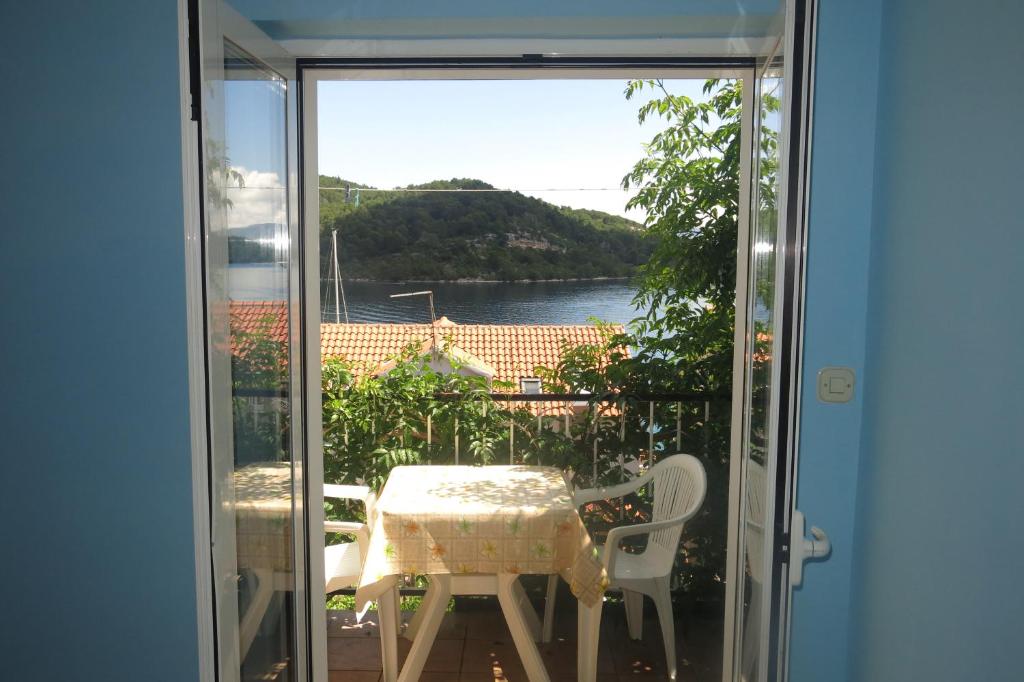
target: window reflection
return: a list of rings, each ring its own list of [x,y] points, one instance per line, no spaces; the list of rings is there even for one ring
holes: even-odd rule
[[[294,649],[293,631],[292,456],[290,441],[288,298],[290,250],[288,223],[286,116],[287,82],[232,44],[226,42],[224,97],[226,147],[213,168],[223,189],[218,197],[226,213],[233,419],[234,507],[238,584],[240,679],[293,679]]]
[[[749,424],[746,453],[746,513],[743,532],[745,557],[744,622],[741,638],[741,657],[740,678],[749,682],[760,679],[759,664],[763,598],[765,589],[766,557],[771,549],[766,545],[765,529],[768,507],[773,497],[768,487],[766,468],[772,434],[770,418],[774,346],[775,300],[778,231],[780,208],[779,201],[779,141],[781,129],[780,105],[782,98],[781,62],[774,60],[757,81],[757,100],[752,198],[752,283],[750,316],[752,347],[747,361],[750,383],[748,396]]]

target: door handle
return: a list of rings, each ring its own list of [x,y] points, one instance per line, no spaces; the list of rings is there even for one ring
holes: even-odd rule
[[[790,582],[792,586],[802,585],[804,561],[827,558],[831,552],[831,543],[825,531],[813,525],[810,529],[810,533],[813,539],[807,539],[805,532],[805,519],[803,513],[798,510],[794,510],[792,518],[790,560]]]

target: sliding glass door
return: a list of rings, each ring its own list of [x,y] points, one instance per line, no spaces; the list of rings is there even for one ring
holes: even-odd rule
[[[302,356],[298,342],[299,260],[295,174],[295,81],[287,57],[251,25],[220,2],[206,2],[202,14],[203,55],[202,160],[205,177],[204,200],[212,552],[220,680],[307,680],[305,532],[303,522],[303,440],[301,387]]]
[[[749,223],[745,256],[749,271],[744,304],[736,313],[745,317],[746,338],[737,343],[737,387],[734,409],[742,414],[740,451],[733,477],[739,487],[738,506],[730,527],[739,549],[730,556],[729,574],[732,621],[726,635],[726,681],[763,682],[785,678],[789,596],[790,520],[794,493],[799,372],[799,350],[805,222],[804,179],[808,161],[808,102],[814,3],[792,0],[786,4],[785,24],[776,43],[765,57],[759,58],[750,98],[752,112]]]
[[[736,657],[737,679],[749,682],[768,679],[768,638],[771,583],[774,559],[772,546],[775,490],[771,483],[776,480],[777,458],[774,439],[778,415],[777,342],[779,280],[776,254],[779,250],[779,139],[781,131],[780,106],[783,83],[780,63],[770,58],[761,67],[753,83],[754,126],[751,183],[749,262],[750,270],[746,308],[748,336],[744,358],[744,413],[743,444],[740,463],[743,491],[739,533],[742,539],[742,552],[737,555],[740,564],[735,588],[739,610]]]

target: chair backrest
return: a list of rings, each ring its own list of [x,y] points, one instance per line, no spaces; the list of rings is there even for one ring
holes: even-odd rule
[[[665,458],[656,463],[647,474],[653,482],[653,500],[652,521],[661,521],[683,516],[692,517],[703,503],[707,488],[706,474],[703,466],[697,458],[684,454],[677,454]],[[680,524],[650,533],[645,556],[658,563],[658,569],[664,569],[666,574],[670,571],[675,558],[684,524]]]
[[[744,545],[750,578],[759,584],[763,584],[764,564],[764,534],[766,483],[766,475],[763,465],[750,460],[747,464],[746,496],[747,506],[744,524]]]

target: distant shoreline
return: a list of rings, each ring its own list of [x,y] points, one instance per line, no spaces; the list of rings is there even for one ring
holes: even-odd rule
[[[343,277],[341,282],[375,284],[515,284],[548,283],[599,282],[629,282],[635,278],[631,276],[621,276],[617,277],[560,278],[502,280],[498,279],[466,278],[441,280],[429,279],[386,280],[352,277]],[[234,262],[229,264],[229,268],[271,268],[276,266],[285,267],[286,263],[260,262]]]
[[[561,278],[537,279],[496,280],[477,278],[467,278],[443,280],[419,280],[415,279],[401,280],[381,280],[362,278],[343,278],[343,281],[362,283],[400,284],[516,284],[539,283],[588,282],[629,282],[632,277],[595,277],[593,278]]]

